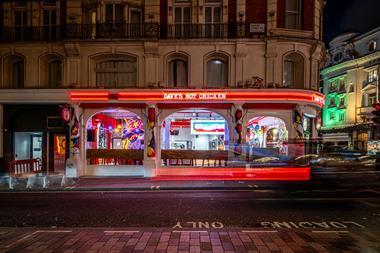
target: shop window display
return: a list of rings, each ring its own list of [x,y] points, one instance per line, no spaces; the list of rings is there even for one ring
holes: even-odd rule
[[[274,117],[258,116],[249,120],[247,127],[247,132],[246,141],[249,146],[253,151],[253,155],[266,156],[270,156],[287,155],[288,151],[286,143],[288,139],[288,133],[285,122],[282,119]]]
[[[137,150],[144,148],[143,141],[144,133],[142,120],[136,115],[130,112],[110,111],[105,111],[95,115],[89,120],[87,128],[87,147],[93,149],[114,149]]]
[[[161,158],[163,161],[163,165],[200,166],[219,166],[226,163],[228,155],[228,128],[225,119],[220,115],[212,111],[197,109],[191,110],[184,110],[174,113],[169,116],[162,122],[161,133]]]
[[[195,150],[225,150],[226,122],[223,117],[216,113],[204,110],[184,110],[171,115],[164,120],[162,127],[162,149],[172,149]]]
[[[87,124],[87,157],[89,164],[100,165],[141,165],[143,161],[144,137],[144,130],[142,120],[135,114],[127,111],[113,110],[109,110],[100,112],[91,117]]]

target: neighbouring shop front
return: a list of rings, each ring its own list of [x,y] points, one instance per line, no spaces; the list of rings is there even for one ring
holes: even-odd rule
[[[4,110],[3,118],[4,144],[5,172],[10,172],[9,164],[13,161],[25,161],[38,159],[42,167],[42,171],[48,173],[56,173],[65,174],[65,162],[68,155],[68,148],[67,143],[68,137],[68,126],[63,120],[61,116],[63,105],[55,104],[38,105],[32,104],[6,104],[2,106]]]

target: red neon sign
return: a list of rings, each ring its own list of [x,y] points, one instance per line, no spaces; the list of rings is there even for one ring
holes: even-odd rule
[[[185,90],[171,91],[134,91],[119,92],[116,94],[111,94],[106,91],[80,91],[70,92],[70,98],[74,101],[95,101],[114,100],[136,102],[134,101],[175,102],[193,102],[197,101],[208,102],[212,101],[217,102],[239,101],[250,102],[256,102],[261,101],[279,103],[294,102],[292,103],[302,102],[311,103],[322,108],[325,102],[324,95],[315,91],[297,90],[279,90],[248,90],[244,91],[224,90],[196,91]]]
[[[70,97],[72,101],[100,101],[98,100],[104,101],[109,99],[109,92],[105,92],[87,91],[85,92],[79,91],[75,92],[70,92]]]
[[[163,99],[166,100],[225,100],[226,98],[226,92],[164,92],[163,95]]]

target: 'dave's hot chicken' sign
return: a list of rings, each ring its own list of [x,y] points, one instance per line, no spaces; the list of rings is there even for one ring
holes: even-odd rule
[[[225,100],[226,98],[226,92],[164,92],[163,95],[164,100]]]

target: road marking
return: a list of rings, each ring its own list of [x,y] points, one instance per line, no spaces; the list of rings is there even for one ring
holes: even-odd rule
[[[114,230],[116,231],[111,230],[107,230],[103,232],[106,233],[137,233],[141,232],[139,231],[135,230],[137,231],[122,230]]]
[[[201,230],[197,231],[188,230],[178,231],[180,230],[175,230],[171,232],[176,233],[204,233],[208,231],[199,231]]]
[[[351,233],[348,231],[325,231],[316,230],[312,231],[312,233]]]
[[[183,222],[177,221],[175,225],[171,228],[176,229],[191,228],[198,229],[196,228],[201,229],[203,228],[208,229],[212,228],[216,229],[220,229],[224,228],[224,224],[222,222],[216,221],[210,222],[206,221],[202,222],[201,221],[197,222],[198,221],[193,221]]]
[[[70,233],[73,231],[71,230],[38,230],[33,233]]]
[[[38,233],[70,233],[73,231],[69,230],[37,230],[27,235],[6,246],[6,248],[9,248],[15,245],[16,244],[21,242],[37,234]]]
[[[270,222],[266,221],[264,221],[259,224],[263,227],[270,229],[279,229],[277,228],[284,229],[319,229],[317,228],[326,229],[342,229],[355,228],[359,227],[360,228],[364,228],[365,226],[358,223],[354,221],[340,221],[342,222],[334,221],[297,221],[293,222],[289,221],[274,221]]]
[[[244,230],[240,232],[247,233],[276,233],[279,231],[275,230],[269,230],[265,231],[261,230]]]

